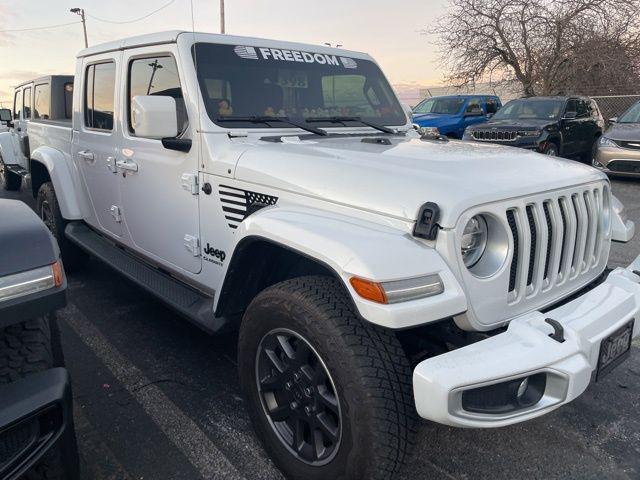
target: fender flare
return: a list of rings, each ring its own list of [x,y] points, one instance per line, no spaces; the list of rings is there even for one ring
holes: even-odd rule
[[[371,322],[390,328],[406,328],[447,318],[466,311],[467,305],[463,290],[446,263],[435,249],[411,236],[409,232],[381,224],[320,210],[302,207],[267,207],[246,218],[236,231],[237,246],[247,237],[259,238],[287,248],[316,261],[332,270],[345,286],[361,316]],[[444,293],[423,299],[389,305],[378,304],[361,298],[352,287],[349,280],[354,276],[381,282],[424,276],[435,273],[439,274],[444,284]]]
[[[63,218],[69,220],[82,219],[80,203],[77,198],[73,172],[64,154],[58,150],[47,146],[41,146],[31,153],[31,162],[41,163],[48,172],[56,193],[56,195]]]

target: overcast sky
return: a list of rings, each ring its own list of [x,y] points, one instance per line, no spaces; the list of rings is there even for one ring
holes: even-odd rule
[[[442,75],[438,70],[433,39],[421,34],[443,11],[447,0],[226,0],[227,33],[319,44],[326,42],[339,43],[350,49],[368,52],[377,59],[392,82],[402,91],[409,85],[432,85],[440,83]],[[166,8],[142,21],[126,24],[115,24],[98,21],[90,16],[112,21],[126,21],[138,18],[166,4],[168,0],[26,0],[0,3],[0,100],[7,101],[12,97],[12,86],[42,74],[57,73],[73,73],[76,52],[83,47],[82,28],[80,24],[47,30],[24,32],[1,32],[13,29],[38,27],[72,22],[80,18],[68,11],[72,6],[86,9],[90,45],[133,35],[171,29],[192,29],[190,0],[176,0]],[[219,32],[219,0],[193,0],[195,29],[199,31]]]

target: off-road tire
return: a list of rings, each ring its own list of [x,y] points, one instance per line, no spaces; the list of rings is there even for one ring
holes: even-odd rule
[[[16,191],[20,189],[22,181],[22,178],[18,175],[14,173],[7,170],[5,165],[1,156],[0,157],[0,185],[4,190],[11,191]]]
[[[0,330],[0,384],[7,384],[36,373],[56,367],[64,366],[64,362],[57,321],[55,314],[51,313],[44,316],[9,326]],[[67,429],[56,443],[34,467],[23,476],[23,480],[74,480],[79,478],[79,462],[75,432],[72,424],[71,428]]]
[[[45,182],[40,186],[37,196],[37,212],[40,217],[56,239],[60,249],[65,269],[70,272],[79,270],[86,264],[89,259],[88,254],[72,243],[66,237],[64,231],[68,222],[63,218],[61,213],[54,188],[51,182]]]
[[[353,304],[341,284],[333,278],[320,276],[308,276],[285,281],[268,288],[255,297],[246,311],[240,328],[238,353],[240,381],[247,400],[248,410],[258,436],[277,466],[291,479],[320,480],[366,480],[395,478],[413,444],[417,417],[412,392],[412,372],[404,351],[393,331],[376,326],[361,319],[354,310]],[[342,415],[342,439],[334,458],[326,465],[314,466],[303,462],[287,449],[272,427],[262,405],[257,383],[256,357],[261,341],[269,331],[284,328],[303,336],[323,360],[334,382],[340,403]]]

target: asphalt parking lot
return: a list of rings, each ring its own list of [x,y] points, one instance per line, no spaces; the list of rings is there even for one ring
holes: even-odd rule
[[[236,378],[234,336],[209,337],[95,260],[83,272],[69,276],[69,305],[59,314],[67,363],[73,379],[75,415],[84,478],[97,480],[118,479],[282,479],[262,450],[252,432]],[[494,430],[461,430],[423,422],[414,454],[409,460],[404,479],[638,479],[640,475],[640,345],[636,344],[629,360],[571,404],[547,416],[522,425]],[[640,181],[616,180],[612,191],[625,203],[630,218],[640,227]],[[640,234],[630,244],[614,244],[610,263],[611,267],[627,265],[640,251]],[[29,197],[1,192],[0,196],[18,198],[34,205]]]

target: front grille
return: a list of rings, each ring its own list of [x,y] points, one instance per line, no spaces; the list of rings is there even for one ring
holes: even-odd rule
[[[480,141],[515,141],[518,137],[518,131],[488,130],[473,130],[471,133],[474,139]]]
[[[505,214],[513,239],[513,256],[511,261],[508,291],[510,304],[515,304],[534,297],[557,286],[583,282],[591,272],[600,262],[601,248],[605,233],[602,223],[603,197],[609,194],[606,186],[600,184],[561,193],[551,198],[540,199],[521,205],[507,208]]]
[[[616,140],[615,143],[617,143],[620,147],[630,149],[636,150],[640,150],[640,141],[624,141]]]
[[[32,427],[28,424],[22,423],[8,429],[0,435],[0,471],[4,467],[18,455],[33,439]]]
[[[611,171],[623,173],[633,173],[640,174],[640,160],[636,161],[630,160],[631,161],[623,160],[613,160],[607,164],[607,168]]]

